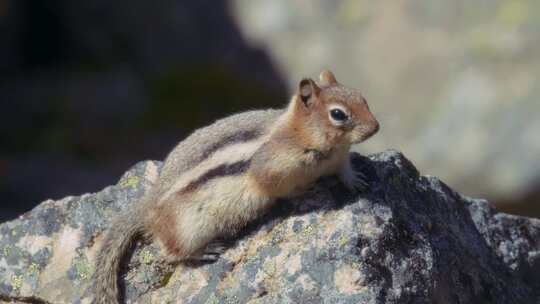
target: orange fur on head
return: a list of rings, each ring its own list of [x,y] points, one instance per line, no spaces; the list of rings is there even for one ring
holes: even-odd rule
[[[357,143],[365,140],[377,132],[379,127],[378,122],[370,111],[366,101],[360,92],[346,87],[338,83],[333,73],[328,70],[324,70],[319,74],[320,86],[310,79],[304,79],[300,82],[296,93],[293,97],[291,107],[292,113],[289,124],[297,142],[302,144],[305,148],[323,150],[338,145]],[[347,123],[338,126],[332,123],[329,114],[332,106],[338,106],[346,111],[350,119]]]

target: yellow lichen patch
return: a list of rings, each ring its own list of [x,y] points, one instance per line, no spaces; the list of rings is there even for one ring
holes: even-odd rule
[[[341,248],[342,247],[349,242],[349,238],[344,235],[343,236],[342,234],[338,240],[338,244]]]
[[[141,251],[139,257],[140,262],[144,264],[150,264],[154,261],[155,257],[154,256],[149,250],[145,249]]]
[[[351,295],[359,292],[363,287],[364,279],[360,271],[354,268],[350,265],[344,265],[335,271],[334,278],[334,282],[336,287],[340,293]]]
[[[90,278],[92,274],[92,267],[85,255],[83,253],[79,253],[78,257],[74,259],[73,264],[74,267],[76,271],[77,277],[80,280],[86,280]]]
[[[13,290],[17,292],[18,291],[20,291],[24,281],[22,275],[15,275],[15,274],[11,276],[10,283]]]
[[[277,271],[277,269],[276,262],[273,260],[269,260],[263,265],[263,269],[264,273],[268,276],[272,276],[276,275]]]
[[[11,253],[11,251],[13,247],[12,245],[8,245],[4,246],[2,250],[2,254],[6,257],[8,257]]]
[[[302,236],[307,237],[313,234],[314,233],[314,229],[313,226],[309,225],[307,225],[302,231]]]
[[[31,263],[28,268],[27,270],[27,274],[30,276],[35,275],[39,275],[39,268],[38,264],[34,263]]]
[[[503,1],[499,7],[497,14],[497,18],[506,25],[511,26],[519,25],[523,23],[528,20],[528,16],[531,10],[528,6],[530,4],[526,2],[528,1],[516,0],[511,1]]]
[[[119,185],[123,188],[125,188],[134,187],[138,185],[139,181],[139,177],[137,176],[128,176],[120,181]]]

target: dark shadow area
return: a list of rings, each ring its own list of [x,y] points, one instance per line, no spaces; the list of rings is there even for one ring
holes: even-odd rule
[[[0,33],[3,41],[0,45],[0,171],[1,221],[15,217],[47,198],[57,198],[94,191],[114,183],[129,166],[144,159],[163,159],[173,146],[193,130],[232,113],[251,109],[283,106],[287,100],[285,84],[265,51],[247,44],[231,16],[227,2],[161,0],[156,2],[140,1],[102,1],[83,2],[60,0],[42,2],[27,0],[7,0],[0,4]]]

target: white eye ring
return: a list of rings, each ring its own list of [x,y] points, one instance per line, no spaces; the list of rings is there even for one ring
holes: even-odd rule
[[[349,115],[347,110],[340,106],[334,105],[330,107],[328,112],[329,118],[332,123],[333,124],[337,126],[341,126],[347,123],[350,119],[350,115]]]

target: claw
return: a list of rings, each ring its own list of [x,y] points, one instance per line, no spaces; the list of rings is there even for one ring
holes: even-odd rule
[[[227,247],[225,243],[219,242],[213,242],[208,245],[204,252],[206,254],[215,254],[220,255],[224,253],[226,251]]]
[[[200,256],[196,258],[199,261],[210,262],[214,262],[218,260],[220,256],[220,254],[214,253],[205,253]]]
[[[213,241],[207,245],[202,254],[200,258],[204,260],[208,260],[213,261],[218,260],[221,255],[230,247],[231,243],[224,240],[219,239]]]
[[[365,191],[369,188],[369,184],[363,179],[358,179],[354,181],[356,182],[355,183],[354,187],[356,191],[361,192]]]
[[[368,178],[362,172],[356,171],[350,170],[352,171],[346,171],[341,174],[341,179],[342,181],[348,189],[354,192],[362,192],[366,191],[369,187],[369,185]]]
[[[198,253],[193,255],[186,259],[189,263],[195,263],[195,265],[202,263],[211,263],[216,262],[225,251],[230,247],[230,243],[222,240],[215,240],[208,244],[203,250]]]
[[[359,171],[355,171],[354,173],[356,176],[357,177],[362,180],[364,181],[368,179],[367,178],[363,173]]]

